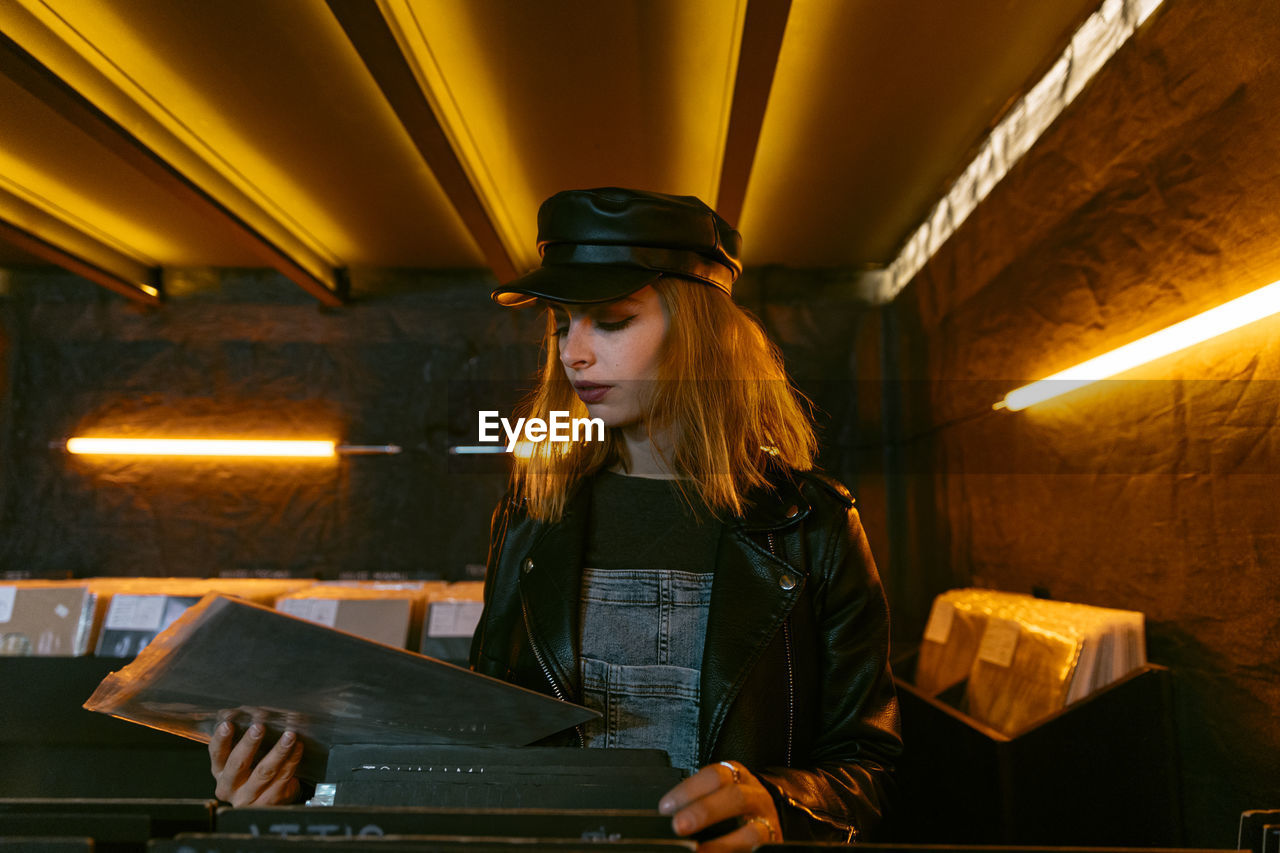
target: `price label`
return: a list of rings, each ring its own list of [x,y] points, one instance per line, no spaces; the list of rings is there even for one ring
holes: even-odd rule
[[[993,617],[989,619],[976,656],[981,660],[1006,668],[1012,664],[1020,634],[1019,625],[1013,621]]]
[[[286,599],[278,603],[278,609],[287,614],[332,628],[336,626],[339,601],[335,599]]]
[[[951,629],[955,611],[955,607],[950,602],[940,599],[935,599],[924,633],[924,640],[943,645],[948,639]]]
[[[163,595],[143,595],[117,594],[112,597],[104,624],[105,629],[148,631],[158,631],[161,627],[167,597]]]
[[[474,635],[483,609],[483,603],[474,601],[441,601],[430,604],[426,635],[431,638],[470,637]]]
[[[16,587],[12,585],[0,585],[0,623],[6,623],[11,620],[16,596]]]

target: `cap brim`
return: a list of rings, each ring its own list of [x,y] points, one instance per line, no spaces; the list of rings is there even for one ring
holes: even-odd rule
[[[556,264],[541,268],[492,291],[491,298],[499,304],[508,307],[517,307],[541,298],[569,304],[587,304],[607,302],[622,298],[659,279],[664,273],[653,269],[596,264]]]

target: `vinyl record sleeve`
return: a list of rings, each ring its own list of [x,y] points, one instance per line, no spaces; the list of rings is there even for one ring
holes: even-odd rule
[[[313,782],[322,776],[330,746],[343,743],[414,744],[526,745],[597,716],[596,712],[424,656],[293,617],[254,603],[209,593],[153,641],[128,665],[106,677],[83,707],[207,744],[218,722],[230,719],[242,731],[254,720],[267,727],[266,746],[288,727],[297,732],[305,750],[296,775]]]

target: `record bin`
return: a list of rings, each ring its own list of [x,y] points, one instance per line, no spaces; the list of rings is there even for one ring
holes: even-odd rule
[[[1171,671],[1151,663],[1009,738],[958,710],[964,684],[933,698],[914,687],[915,649],[894,659],[893,667],[901,710],[905,750],[898,766],[899,791],[895,810],[877,838],[902,843],[1180,847],[1184,841]]]

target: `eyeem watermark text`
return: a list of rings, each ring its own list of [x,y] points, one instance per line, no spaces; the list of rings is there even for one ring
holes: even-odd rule
[[[557,442],[604,440],[605,426],[602,418],[571,418],[568,411],[551,411],[549,421],[538,418],[518,418],[513,426],[507,418],[500,417],[498,411],[479,411],[479,441],[484,442],[496,442],[502,439],[495,431],[500,425],[507,438],[506,451],[511,453],[521,439],[536,443],[546,440]]]

